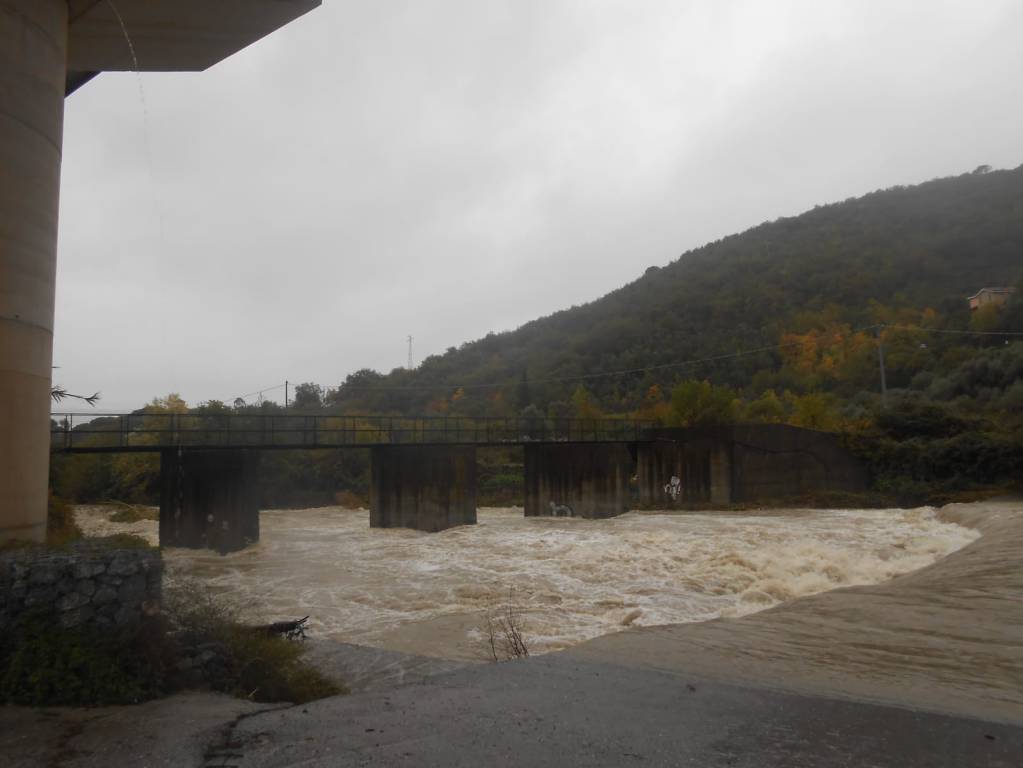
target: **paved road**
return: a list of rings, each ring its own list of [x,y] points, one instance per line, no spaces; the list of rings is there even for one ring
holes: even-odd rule
[[[1023,727],[897,708],[716,683],[663,672],[574,659],[563,653],[523,661],[461,670],[401,689],[325,700],[308,705],[247,717],[233,729],[231,764],[246,768],[388,765],[427,766],[624,766],[837,767],[1020,768],[1023,764]]]

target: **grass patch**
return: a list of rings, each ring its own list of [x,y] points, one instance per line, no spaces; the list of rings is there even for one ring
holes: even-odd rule
[[[301,658],[305,650],[300,642],[269,635],[261,629],[236,625],[226,625],[217,632],[216,637],[228,648],[235,665],[233,684],[229,693],[261,702],[286,702],[301,703],[347,692],[344,688],[325,677],[317,670],[303,662]]]
[[[285,702],[303,703],[328,696],[348,693],[345,687],[329,679],[302,660],[305,649],[302,643],[271,634],[264,628],[247,626],[238,622],[236,612],[215,596],[201,582],[180,578],[164,590],[165,613],[181,637],[191,642],[214,642],[222,644],[229,653],[229,670],[219,689],[234,695],[262,702]]]
[[[82,538],[83,534],[75,523],[73,506],[63,499],[55,495],[51,489],[48,499],[46,536],[45,543],[22,540],[11,540],[0,544],[0,552],[40,548],[66,548]]]
[[[75,523],[73,506],[66,501],[55,495],[51,489],[49,493],[47,516],[47,530],[46,541],[49,546],[62,546],[70,543],[82,537],[82,532]]]
[[[17,625],[0,634],[0,703],[33,706],[96,706],[137,703],[197,685],[178,665],[181,659],[194,655],[195,647],[215,645],[222,650],[222,668],[214,679],[206,678],[202,684],[226,693],[255,701],[301,703],[348,692],[343,685],[337,684],[303,661],[304,644],[236,622],[233,612],[214,598],[204,586],[178,583],[165,590],[168,605],[161,615],[144,617],[140,624],[127,628],[61,628],[51,613],[42,612],[23,615]]]
[[[24,616],[17,626],[3,634],[0,649],[3,672],[0,678],[0,702],[33,706],[87,706],[137,703],[157,696],[166,691],[174,656],[173,649],[158,619],[148,618],[140,625],[130,630],[106,631],[79,629],[66,629],[56,626],[52,616],[35,614]]]
[[[361,509],[368,508],[369,504],[367,499],[361,495],[348,490],[334,492],[334,500],[337,505],[347,509]]]
[[[133,523],[145,520],[152,521],[159,521],[159,510],[156,508],[129,504],[122,502],[104,502],[105,505],[117,506],[117,509],[109,515],[108,520],[113,523]]]

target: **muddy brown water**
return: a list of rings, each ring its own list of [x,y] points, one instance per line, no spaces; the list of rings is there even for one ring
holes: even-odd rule
[[[976,530],[941,520],[935,510],[785,510],[743,515],[630,513],[614,519],[524,518],[521,509],[481,509],[478,524],[432,534],[400,529],[369,529],[367,511],[320,507],[306,510],[273,510],[261,512],[262,540],[255,547],[226,556],[201,551],[171,550],[166,554],[170,574],[195,576],[238,608],[246,621],[263,622],[309,615],[313,633],[349,642],[448,658],[479,659],[486,649],[482,630],[486,613],[511,608],[522,623],[531,652],[542,654],[631,627],[695,622],[747,615],[800,597],[847,586],[875,584],[931,564],[977,539]],[[89,530],[119,528],[104,521],[103,511],[80,511]],[[141,521],[128,529],[155,536],[155,522]]]

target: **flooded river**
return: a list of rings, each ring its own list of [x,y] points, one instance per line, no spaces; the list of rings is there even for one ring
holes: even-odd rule
[[[790,510],[752,514],[680,514],[632,513],[604,521],[558,518],[524,518],[521,509],[482,509],[479,524],[431,534],[399,529],[370,529],[366,510],[322,508],[261,513],[262,539],[257,546],[225,557],[206,552],[171,550],[166,554],[170,573],[197,577],[239,608],[245,621],[260,622],[311,615],[310,626],[317,636],[438,656],[473,658],[484,653],[484,615],[510,604],[521,618],[532,653],[556,650],[627,627],[691,622],[749,614],[791,599],[840,587],[878,583],[930,564],[978,538],[975,530],[939,520],[932,509],[828,511]],[[81,516],[87,530],[95,530],[104,512],[92,509]],[[144,521],[133,526],[140,533],[155,535],[155,521]]]

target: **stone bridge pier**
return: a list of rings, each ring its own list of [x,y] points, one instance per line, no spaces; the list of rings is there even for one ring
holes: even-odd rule
[[[629,500],[629,479],[632,472],[633,458],[627,443],[564,444],[525,444],[525,516],[572,516],[588,518],[607,518],[627,512]]]
[[[192,450],[166,449],[161,452],[159,536],[161,547],[208,548],[224,553],[239,550],[259,540],[259,474],[260,452],[251,450]]]
[[[434,532],[461,525],[477,523],[476,495],[477,487],[476,450],[473,446],[389,445],[371,447],[370,527],[401,527]]]

